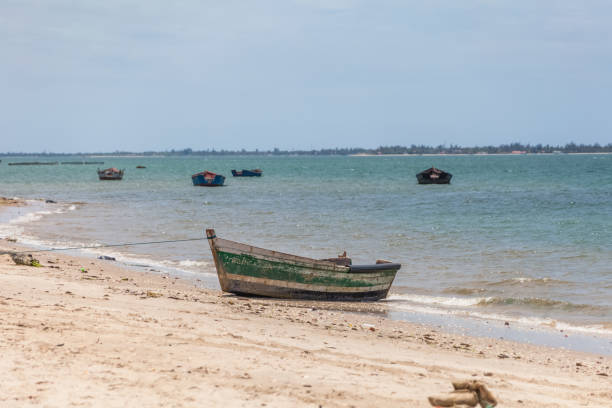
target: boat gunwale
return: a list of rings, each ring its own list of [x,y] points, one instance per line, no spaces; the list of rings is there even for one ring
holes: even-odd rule
[[[259,255],[265,259],[279,261],[294,263],[300,266],[327,270],[331,272],[336,272],[347,273],[351,269],[347,266],[336,265],[334,262],[319,260],[267,249],[220,238],[216,237],[214,241],[215,250],[222,252],[226,252],[234,254]]]
[[[349,265],[350,271],[352,274],[369,273],[376,272],[394,270],[396,271],[402,268],[400,263],[394,263],[388,262],[390,263],[374,264],[367,264],[353,265]]]
[[[254,256],[266,260],[288,262],[304,267],[316,269],[321,269],[330,272],[361,274],[370,274],[376,272],[395,270],[401,269],[401,264],[397,263],[367,264],[342,266],[344,265],[338,265],[330,261],[322,260],[276,251],[215,237],[215,250],[222,252],[226,252],[234,254],[244,254]]]

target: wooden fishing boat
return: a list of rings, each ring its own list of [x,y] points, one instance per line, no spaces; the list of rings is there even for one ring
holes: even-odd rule
[[[262,170],[260,169],[254,169],[250,170],[244,169],[240,171],[235,170],[231,170],[233,177],[258,177],[262,176]]]
[[[124,169],[120,170],[116,168],[112,167],[114,168],[110,168],[102,170],[98,169],[97,172],[100,180],[122,180],[124,173]]]
[[[201,186],[212,187],[223,186],[225,179],[225,177],[209,171],[205,171],[203,172],[197,173],[191,176],[192,180],[194,186]]]
[[[207,229],[206,233],[214,260],[222,291],[238,294],[281,298],[344,301],[373,301],[385,298],[401,264],[378,260],[375,265],[350,265],[350,259],[345,257],[319,260],[277,252],[223,239],[217,238],[214,229]]]
[[[452,174],[445,172],[434,167],[428,169],[421,172],[416,175],[419,184],[449,184],[452,177]]]
[[[137,165],[136,168],[139,169],[146,169],[146,166],[141,165]]]

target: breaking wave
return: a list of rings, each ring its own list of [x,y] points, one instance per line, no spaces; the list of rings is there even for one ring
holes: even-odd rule
[[[0,224],[0,238],[16,238],[23,243],[35,245],[39,245],[43,243],[34,237],[24,234],[24,226],[30,223],[41,220],[43,217],[56,214],[62,214],[67,212],[76,210],[76,205],[72,204],[50,204],[42,202],[38,200],[26,200],[28,207],[22,207],[7,209],[9,218],[4,222]],[[23,215],[19,213],[25,208],[31,210]]]
[[[466,296],[469,295],[473,295],[485,292],[485,289],[481,288],[470,288],[450,287],[452,288],[448,288],[443,291],[445,293],[462,295]]]
[[[387,299],[395,310],[424,314],[430,314],[448,316],[454,316],[466,318],[473,318],[481,320],[513,323],[517,324],[524,327],[540,327],[559,330],[578,332],[587,334],[612,336],[612,322],[582,325],[574,324],[560,320],[546,317],[528,316],[514,316],[502,313],[491,313],[480,311],[477,309],[468,309],[438,307],[434,304],[413,304],[415,303],[396,301],[406,298],[402,295],[392,295]]]
[[[188,267],[214,267],[214,264],[211,262],[198,261],[188,260],[182,260],[184,261],[179,261],[178,264],[179,266]]]
[[[410,302],[416,304],[430,305],[448,307],[462,307],[466,308],[494,306],[521,306],[568,311],[606,311],[609,309],[599,306],[584,304],[577,304],[565,301],[541,298],[513,298],[495,297],[491,296],[487,297],[454,297],[432,296],[408,294],[391,294],[386,300],[390,302]]]
[[[577,310],[602,310],[602,308],[593,305],[583,304],[579,304],[551,299],[537,298],[513,298],[491,297],[482,300],[478,302],[478,306],[500,305],[501,306],[514,305],[527,306],[541,308],[549,308],[568,311]]]
[[[548,278],[517,277],[513,278],[507,279],[495,282],[491,282],[486,285],[491,286],[519,286],[523,285],[536,286],[540,285],[543,286],[550,286],[573,285],[574,283],[569,281],[559,280]]]
[[[212,274],[216,275],[216,271],[213,262],[197,261],[185,260],[181,261],[165,260],[157,260],[141,255],[115,251],[111,251],[105,248],[82,249],[82,251],[96,256],[101,255],[112,257],[117,261],[125,264],[129,266],[152,269],[157,272],[172,270],[177,272],[186,273],[190,275],[205,274]]]
[[[389,301],[406,301],[414,303],[437,305],[466,307],[469,306],[474,306],[493,298],[485,297],[470,298],[448,297],[441,297],[420,295],[400,294],[392,294],[386,299]]]

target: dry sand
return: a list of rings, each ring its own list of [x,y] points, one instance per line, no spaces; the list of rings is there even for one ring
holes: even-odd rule
[[[492,339],[449,335],[427,327],[385,319],[385,304],[295,302],[244,298],[195,287],[191,282],[162,275],[122,269],[113,262],[48,253],[33,254],[41,261],[42,267],[15,265],[9,255],[0,255],[0,406],[95,407],[428,407],[427,396],[451,390],[451,380],[476,379],[484,381],[500,402],[499,407],[612,407],[612,358]],[[20,250],[16,244],[1,240],[0,250]],[[353,313],[363,309],[373,312],[369,315]]]

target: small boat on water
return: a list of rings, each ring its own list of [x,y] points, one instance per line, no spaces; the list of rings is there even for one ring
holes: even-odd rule
[[[258,177],[262,176],[263,171],[260,169],[254,169],[250,170],[244,169],[240,171],[235,170],[231,170],[233,177]]]
[[[212,187],[223,186],[225,179],[225,177],[221,175],[208,171],[197,173],[191,176],[192,180],[194,186],[201,186]]]
[[[339,301],[373,301],[385,298],[401,265],[383,260],[371,265],[352,265],[350,259],[345,256],[320,260],[282,253],[223,239],[217,238],[214,229],[207,229],[206,233],[214,260],[222,291],[243,295],[249,295],[279,298]]]
[[[434,167],[428,169],[421,172],[416,175],[419,184],[449,184],[452,177],[452,174],[443,171]]]
[[[147,167],[142,165],[137,165],[136,168],[139,169],[144,169]]]
[[[102,170],[98,169],[97,172],[100,180],[122,180],[124,173],[124,169],[120,170],[116,168],[112,167],[114,168],[110,168]]]

